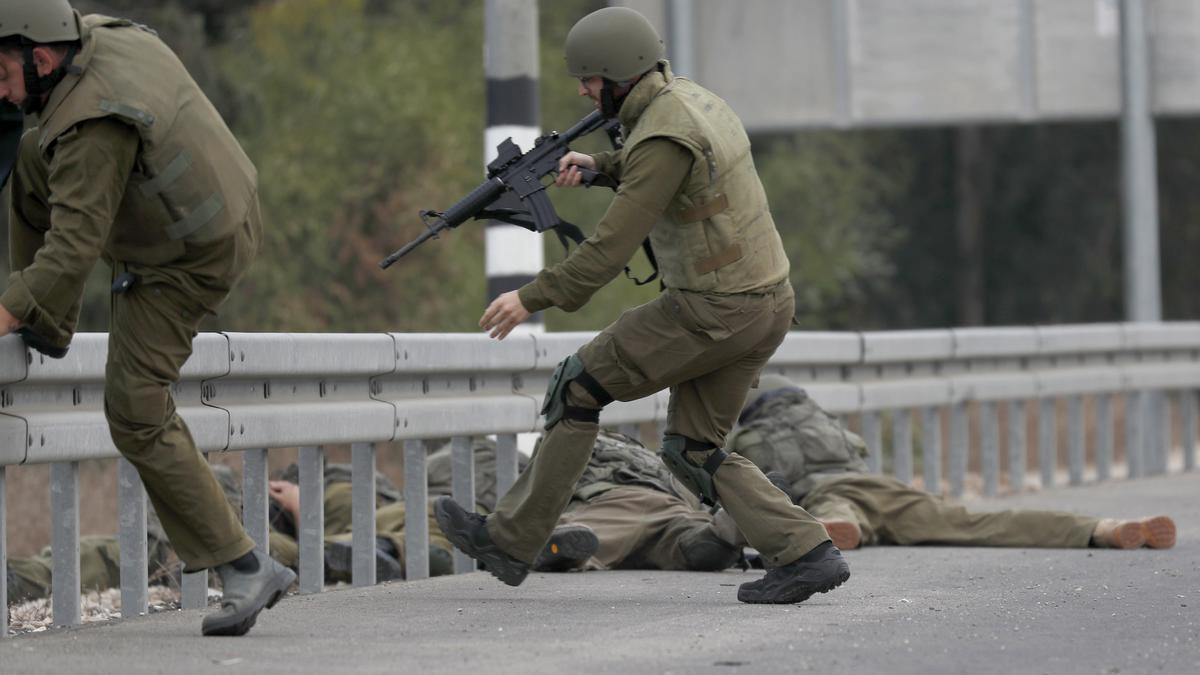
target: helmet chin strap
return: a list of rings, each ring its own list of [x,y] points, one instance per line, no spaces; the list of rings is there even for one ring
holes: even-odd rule
[[[614,94],[616,83],[604,77],[600,94],[601,112],[605,118],[615,118],[625,97],[617,99]]]
[[[34,43],[26,41],[23,46],[23,74],[26,92],[26,96],[22,104],[24,114],[35,114],[41,111],[45,103],[46,97],[65,76],[77,52],[77,46],[70,45],[62,63],[50,73],[44,76],[38,74],[33,52]]]

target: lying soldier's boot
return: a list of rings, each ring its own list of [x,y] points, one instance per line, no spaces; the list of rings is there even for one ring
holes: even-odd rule
[[[435,546],[431,546],[429,550],[429,569],[431,577],[453,574],[454,570],[453,565],[453,555],[451,551]]]
[[[21,576],[11,567],[6,567],[7,604],[14,604],[36,599],[48,597],[48,593],[38,584],[32,582]],[[0,611],[6,611],[3,607]]]
[[[325,583],[345,582],[350,583],[353,577],[353,548],[350,542],[327,542],[325,546]],[[397,557],[393,543],[383,537],[375,537],[375,564],[376,568],[375,583],[403,579],[404,575],[403,568]]]
[[[1171,518],[1163,515],[1144,519],[1140,521],[1145,539],[1145,547],[1157,549],[1164,549],[1173,547],[1176,540],[1176,526]]]
[[[850,576],[848,564],[831,542],[824,542],[794,562],[768,570],[765,576],[753,582],[744,583],[739,587],[737,596],[739,601],[758,604],[770,603],[777,604],[792,604],[802,602],[815,593],[825,593],[844,583]]]
[[[1091,537],[1091,545],[1099,548],[1134,549],[1141,548],[1146,542],[1146,534],[1140,521],[1130,520],[1102,519],[1095,528]]]
[[[296,573],[256,549],[251,552],[257,569],[249,571],[239,570],[233,562],[219,565],[216,569],[222,580],[223,595],[220,609],[205,616],[202,623],[202,635],[238,636],[246,634],[254,624],[259,613],[265,608],[269,609],[274,606],[296,579]]]
[[[514,586],[521,584],[528,574],[530,565],[504,552],[491,540],[486,528],[486,521],[484,517],[472,512],[467,512],[449,496],[438,497],[434,504],[435,515],[439,526],[450,542],[469,556],[484,564],[487,570],[507,585]]]
[[[860,546],[862,533],[860,528],[856,523],[846,520],[823,520],[819,520],[825,527],[835,547],[843,551],[856,549]]]
[[[590,528],[582,525],[565,525],[555,529],[543,549],[533,563],[533,570],[544,572],[560,572],[572,570],[583,564],[595,553],[599,546],[598,538]]]

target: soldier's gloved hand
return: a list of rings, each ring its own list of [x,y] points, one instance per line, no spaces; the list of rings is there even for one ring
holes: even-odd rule
[[[68,353],[69,347],[59,347],[49,342],[46,338],[26,327],[20,327],[16,329],[15,333],[20,336],[27,346],[43,354],[48,357],[56,359],[61,359]]]

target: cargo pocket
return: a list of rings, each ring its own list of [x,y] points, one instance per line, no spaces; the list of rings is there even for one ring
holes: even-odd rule
[[[750,296],[742,294],[728,295],[719,295],[670,290],[669,308],[684,329],[694,334],[716,341],[724,340],[756,320],[753,304]]]

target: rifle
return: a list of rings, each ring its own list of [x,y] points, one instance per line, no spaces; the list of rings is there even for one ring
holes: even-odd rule
[[[460,225],[470,219],[484,220],[491,219],[519,226],[537,233],[553,230],[566,249],[568,237],[578,244],[585,239],[578,227],[561,219],[557,214],[542,182],[542,178],[557,172],[560,158],[569,152],[569,144],[579,138],[600,129],[604,129],[615,147],[619,147],[619,122],[594,111],[562,133],[552,132],[536,139],[532,148],[523,154],[510,136],[497,146],[498,156],[487,167],[487,179],[465,197],[444,212],[422,210],[419,214],[426,228],[418,237],[393,253],[379,263],[380,268],[385,269],[429,239],[436,238],[440,232]],[[617,183],[607,175],[580,167],[584,186],[598,185],[616,190]]]

